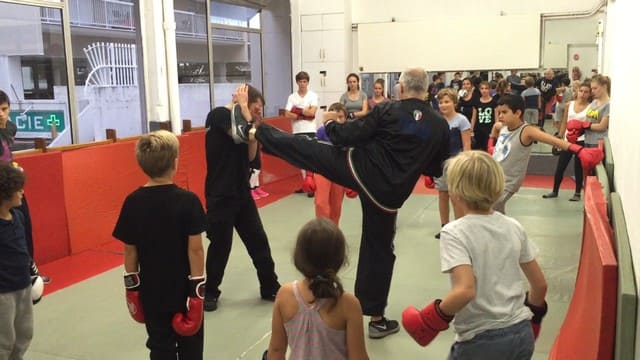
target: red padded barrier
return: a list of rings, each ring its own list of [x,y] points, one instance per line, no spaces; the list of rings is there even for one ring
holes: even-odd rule
[[[179,137],[180,141],[179,168],[186,168],[187,178],[187,182],[185,188],[195,193],[200,199],[204,208],[206,205],[204,194],[204,184],[206,175],[205,142],[204,138],[205,130],[201,131],[195,131],[187,133]]]
[[[617,263],[612,245],[611,231],[607,217],[602,212],[595,200],[602,191],[599,183],[594,177],[589,177],[585,191],[585,206],[582,248],[575,289],[566,317],[553,345],[549,359],[558,360],[608,360],[613,358],[615,333],[617,286]]]
[[[67,227],[67,217],[63,182],[62,155],[59,151],[50,153],[36,154],[22,156],[17,155],[15,160],[24,168],[27,179],[25,187],[25,192],[30,210],[33,229],[34,255],[36,262],[41,264],[70,255],[69,235]]]
[[[66,199],[70,242],[72,255],[84,250],[95,248],[112,240],[111,233],[125,197],[136,188],[142,185],[148,180],[137,164],[134,152],[136,141],[126,141],[63,152],[62,157],[65,199]]]
[[[261,184],[265,184],[285,179],[294,176],[300,176],[300,170],[281,159],[262,152],[261,153],[262,167],[260,175],[261,175]],[[286,132],[291,133],[291,120],[285,117],[275,117],[264,119],[263,121]]]

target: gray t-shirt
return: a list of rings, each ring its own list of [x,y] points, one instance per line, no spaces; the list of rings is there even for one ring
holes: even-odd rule
[[[597,100],[595,100],[588,106],[587,111],[586,120],[592,123],[600,123],[604,117],[609,116],[610,103],[608,102],[604,104],[598,104]],[[587,129],[585,132],[585,145],[597,145],[599,139],[605,138],[608,134],[608,129],[603,132],[598,132]]]
[[[441,271],[447,273],[458,265],[471,265],[476,282],[476,297],[454,316],[453,325],[457,334],[456,341],[465,341],[486,330],[504,328],[532,318],[532,312],[523,304],[527,287],[519,265],[534,260],[538,251],[535,245],[529,241],[523,227],[514,219],[497,212],[488,215],[480,215],[470,214],[449,223],[442,228],[440,241]]]
[[[527,146],[523,145],[520,140],[521,132],[527,124],[522,125],[510,132],[507,126],[503,126],[496,141],[493,157],[501,166],[504,172],[505,178],[505,192],[516,193],[524,181],[532,147],[531,145]]]
[[[348,95],[348,92],[345,92],[340,98],[340,102],[346,106],[347,113],[357,112],[362,111],[363,101],[367,101],[367,96],[365,92],[361,91],[360,90],[358,100],[351,100]]]

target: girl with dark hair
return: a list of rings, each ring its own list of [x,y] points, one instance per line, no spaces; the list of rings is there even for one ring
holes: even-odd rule
[[[318,359],[368,359],[364,341],[363,316],[359,301],[353,294],[345,293],[337,273],[346,264],[346,242],[343,234],[335,224],[327,219],[317,218],[305,224],[298,234],[293,257],[295,267],[302,273],[304,279],[283,285],[277,294],[273,310],[271,339],[267,355],[267,359],[284,359],[288,346],[292,349],[289,359],[300,359],[311,360]]]
[[[351,120],[364,116],[369,112],[367,94],[360,89],[360,79],[358,75],[354,73],[350,73],[346,78],[347,88],[347,92],[343,93],[339,100],[347,109],[348,118]]]

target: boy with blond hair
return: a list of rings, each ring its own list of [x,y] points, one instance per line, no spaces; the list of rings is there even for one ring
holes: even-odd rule
[[[487,153],[480,151],[462,152],[448,161],[446,167],[448,188],[454,205],[464,216],[444,226],[441,232],[440,246],[441,272],[450,273],[452,288],[442,300],[437,299],[421,310],[409,306],[403,313],[402,322],[407,332],[422,346],[428,345],[440,331],[446,330],[452,320],[456,333],[456,341],[450,350],[449,359],[527,359],[532,356],[542,320],[547,310],[545,299],[547,285],[543,274],[535,258],[537,250],[517,221],[491,209],[492,205],[502,196],[504,185],[504,174],[499,164]],[[528,291],[522,284],[521,269],[529,283]]]
[[[201,234],[205,229],[205,215],[200,201],[196,195],[175,185],[172,180],[177,170],[179,145],[177,137],[168,131],[160,130],[142,136],[136,146],[136,160],[149,179],[145,185],[132,192],[125,200],[112,235],[125,244],[124,263],[125,268],[124,279],[128,309],[134,320],[145,324],[148,335],[147,345],[153,358],[203,359],[203,334],[204,256]]]

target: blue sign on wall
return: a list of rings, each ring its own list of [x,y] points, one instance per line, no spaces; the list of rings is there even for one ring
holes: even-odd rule
[[[11,111],[9,116],[12,122],[16,124],[18,132],[29,133],[50,133],[54,125],[58,133],[65,130],[64,111],[30,110],[23,114],[21,111]]]

